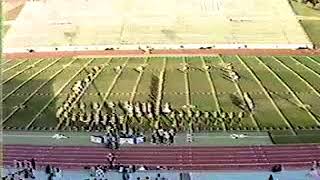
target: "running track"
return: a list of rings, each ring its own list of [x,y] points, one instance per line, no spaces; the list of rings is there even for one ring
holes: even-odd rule
[[[9,59],[30,58],[30,59],[37,58],[46,58],[69,57],[81,57],[92,56],[121,57],[143,57],[150,56],[148,57],[157,56],[210,56],[219,54],[224,55],[252,55],[257,56],[262,55],[260,56],[267,55],[320,55],[320,49],[314,50],[301,50],[279,49],[208,49],[204,50],[196,49],[182,49],[180,50],[156,50],[152,51],[152,54],[145,54],[141,51],[137,50],[120,50],[98,51],[53,51],[49,52],[17,53],[4,53],[5,59]]]
[[[155,167],[158,165],[170,167],[176,170],[269,170],[274,164],[282,164],[287,169],[291,169],[310,168],[312,160],[320,160],[320,145],[314,144],[308,145],[293,145],[271,146],[254,146],[232,147],[186,146],[145,146],[123,147],[112,152],[116,155],[116,162],[127,165],[145,165],[151,167]],[[21,145],[4,145],[4,165],[13,165],[13,160],[22,160],[35,158],[37,162],[37,166],[43,167],[48,164],[65,169],[83,169],[84,166],[102,165],[106,163],[106,156],[112,151],[103,147],[75,146],[43,146]]]

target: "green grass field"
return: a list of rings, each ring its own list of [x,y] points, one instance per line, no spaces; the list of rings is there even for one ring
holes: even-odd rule
[[[191,123],[195,132],[244,130],[245,131],[275,131],[286,134],[298,134],[320,130],[320,56],[311,57],[303,56],[292,57],[286,56],[267,56],[263,57],[247,56],[217,56],[215,57],[168,57],[146,58],[109,58],[79,59],[75,58],[18,60],[2,62],[3,76],[2,80],[3,92],[3,116],[2,121],[4,129],[11,130],[15,129],[44,130],[52,129],[63,130],[75,129],[80,130],[88,125],[78,122],[68,124],[64,123],[60,124],[56,116],[56,112],[71,92],[71,88],[76,81],[84,79],[94,66],[102,66],[101,71],[93,80],[79,100],[90,106],[91,102],[122,102],[126,101],[139,102],[150,102],[156,107],[162,108],[167,101],[175,112],[183,114],[174,118],[162,114],[152,119],[125,116],[125,120],[128,125],[146,131],[150,130],[158,123],[165,127],[175,127],[181,132],[186,131]],[[228,63],[240,78],[234,81],[230,77],[226,68]],[[248,101],[243,95],[247,93],[254,105],[253,109],[249,108]],[[116,107],[116,113],[126,115],[122,108]],[[144,64],[146,68],[141,71],[135,69]],[[118,66],[123,66],[119,72],[113,69]],[[102,107],[102,113],[108,113],[107,108]],[[187,66],[186,70],[181,70],[185,62]],[[99,124],[99,130],[105,130],[103,126]],[[76,112],[79,110],[75,107],[71,111]],[[207,111],[210,117],[204,117]],[[238,117],[239,113],[243,113],[243,117]],[[88,106],[87,112],[93,111]],[[191,116],[187,116],[187,112],[191,112]],[[195,115],[198,110],[200,115]]]
[[[309,20],[305,19],[307,20],[301,20],[300,22],[303,27],[308,35],[310,39],[313,43],[318,49],[320,46],[320,21],[319,19]],[[305,4],[299,3],[295,1],[291,1],[291,4],[293,9],[297,15],[308,17],[314,17],[319,18],[320,16],[320,11],[307,7]]]
[[[320,46],[320,20],[316,21],[317,20],[305,20],[301,21],[301,23],[309,37],[313,43],[316,47],[317,48],[319,48]]]
[[[320,17],[320,12],[317,10],[307,7],[306,4],[300,3],[293,0],[291,2],[291,4],[297,15],[307,16],[311,16]]]

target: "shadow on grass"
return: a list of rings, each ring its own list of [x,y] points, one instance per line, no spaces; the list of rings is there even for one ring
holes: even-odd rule
[[[229,94],[229,96],[233,105],[237,106],[238,108],[246,112],[249,112],[245,105],[245,103],[237,96],[233,94]]]
[[[150,92],[149,96],[150,102],[156,103],[158,94],[159,92],[158,93],[159,83],[159,77],[155,76],[157,75],[152,74],[152,76],[150,86],[149,88]]]
[[[3,85],[4,94],[3,95],[3,113],[2,124],[5,130],[23,130],[32,120],[43,107],[52,99],[54,94],[52,86],[52,81],[47,81],[50,79],[33,79],[26,83],[17,90],[15,89],[19,86],[23,84],[28,77],[26,77],[20,81],[17,77],[11,80]],[[39,120],[48,119],[50,122],[46,121],[42,122],[42,126],[49,128],[51,124],[55,124],[50,120],[55,121],[55,117],[56,108],[55,101],[52,101],[52,105],[47,108],[54,107],[51,113],[44,116],[39,116],[42,118]],[[49,118],[46,116],[53,116],[54,118]],[[41,88],[37,90],[40,86]]]

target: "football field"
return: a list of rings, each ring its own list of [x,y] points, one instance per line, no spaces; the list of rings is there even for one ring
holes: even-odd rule
[[[245,130],[255,131],[274,130],[293,133],[320,129],[320,56],[213,56],[211,57],[183,57],[115,58],[67,58],[25,59],[2,62],[3,76],[2,82],[3,90],[3,117],[2,122],[5,129],[18,129],[41,130],[51,129],[64,130],[103,130],[107,127],[100,124],[92,129],[92,122],[86,124],[78,119],[70,122],[60,121],[56,116],[58,108],[62,106],[72,91],[71,89],[77,81],[85,81],[95,66],[101,68],[91,79],[84,90],[76,99],[70,108],[70,114],[79,115],[80,111],[78,105],[82,103],[86,104],[85,113],[91,113],[95,110],[90,106],[95,103],[100,104],[101,114],[109,114],[107,104],[111,102],[115,105],[114,111],[117,115],[125,117],[122,123],[126,124],[130,127],[148,131],[160,124],[164,127],[174,127],[184,133],[191,125],[195,132],[216,131]],[[139,106],[141,110],[144,105],[150,104],[154,116],[150,117],[148,113],[142,113],[142,116],[128,116],[124,107],[125,102],[132,103],[134,107]],[[170,105],[171,113],[161,113],[166,103]],[[154,115],[160,110],[160,116]]]

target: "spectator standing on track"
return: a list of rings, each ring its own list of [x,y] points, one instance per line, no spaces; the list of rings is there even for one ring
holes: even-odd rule
[[[95,178],[96,176],[97,180],[102,180],[103,179],[105,175],[103,171],[99,166],[96,171]]]
[[[156,178],[154,179],[157,180],[161,180],[161,176],[160,173],[158,173]]]
[[[119,166],[118,172],[123,173],[124,169],[124,166],[120,165]]]
[[[107,157],[107,158],[109,165],[109,169],[112,169],[113,168],[114,160],[115,162],[115,157],[113,153],[109,153]]]
[[[62,180],[62,171],[58,168],[56,168],[56,170],[55,174],[56,178],[54,179],[61,180]]]
[[[48,174],[52,173],[51,172],[51,168],[50,165],[47,165],[45,169],[45,173]]]
[[[136,166],[134,165],[132,165],[132,172],[135,173],[136,171]]]
[[[269,180],[274,180],[274,179],[272,175],[271,173],[268,179]]]
[[[320,168],[320,162],[319,161],[317,162],[318,161],[313,161],[312,163],[312,167],[313,169],[317,169]]]
[[[28,174],[29,177],[33,179],[35,179],[34,172],[35,171],[31,168],[27,169],[26,169],[25,173]]]
[[[21,161],[21,168],[25,168],[25,164],[24,161]]]
[[[310,171],[307,175],[307,176],[317,179],[319,179],[320,178],[320,174],[319,170],[313,168],[312,167]]]
[[[48,180],[54,180],[54,174],[52,173],[50,173],[48,177]]]
[[[55,170],[56,170],[54,166],[51,166],[50,170],[51,168],[50,172],[54,174],[52,175],[55,175]]]
[[[142,164],[141,168],[140,166],[138,170],[141,171],[145,171],[146,169]]]
[[[36,170],[36,165],[34,157],[33,159],[32,157],[31,162],[32,169]]]
[[[22,161],[24,162],[24,166],[25,170],[26,168],[30,168],[31,167],[31,163],[27,160]]]
[[[125,168],[122,173],[122,179],[125,180],[129,180],[130,177],[129,174]]]
[[[128,173],[128,180],[133,180],[132,175],[131,173]]]
[[[120,163],[116,163],[118,164],[114,165],[113,169],[119,170],[121,165]]]

